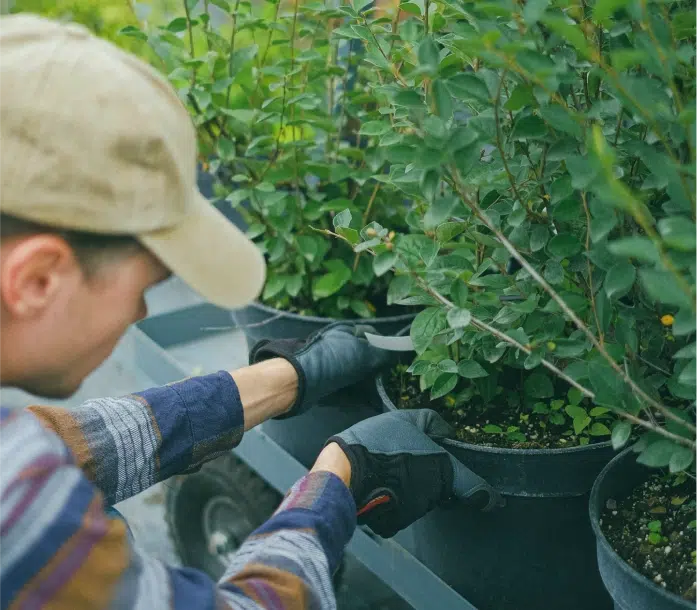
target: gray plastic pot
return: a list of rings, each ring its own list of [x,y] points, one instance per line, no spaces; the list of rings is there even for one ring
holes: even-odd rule
[[[372,380],[367,380],[365,385],[352,388],[328,397],[325,401],[302,415],[288,419],[267,421],[262,426],[263,431],[305,466],[309,468],[314,462],[327,438],[364,419],[380,412],[375,398]],[[244,330],[250,347],[260,339],[303,338],[337,320],[329,318],[303,316],[278,310],[257,303],[231,313],[236,324]],[[399,316],[362,320],[382,335],[394,334],[412,321],[414,313]],[[359,320],[347,320],[354,323]]]
[[[672,610],[695,609],[695,604],[663,589],[630,567],[613,549],[602,531],[599,521],[604,506],[609,498],[619,500],[625,497],[651,474],[650,470],[636,462],[636,456],[631,449],[627,449],[613,459],[600,473],[593,486],[590,498],[590,518],[597,544],[597,559],[602,579],[614,602],[614,610]]]
[[[411,553],[480,610],[609,610],[613,605],[601,581],[595,556],[595,542],[587,514],[589,493],[596,476],[614,454],[609,443],[563,449],[531,450],[484,447],[446,439],[442,445],[455,457],[501,492],[506,497],[506,506],[490,513],[478,513],[457,504],[434,510],[409,528],[402,542]],[[396,410],[384,387],[382,376],[376,378],[376,389],[384,411]]]

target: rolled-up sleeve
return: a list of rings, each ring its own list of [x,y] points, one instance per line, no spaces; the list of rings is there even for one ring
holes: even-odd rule
[[[229,372],[221,371],[214,374],[189,379],[121,397],[90,400],[73,409],[45,406],[33,406],[28,408],[44,425],[58,435],[71,451],[77,464],[85,474],[103,493],[110,504],[122,501],[173,475],[193,472],[206,462],[237,446],[242,438],[244,430],[244,413],[237,387]]]

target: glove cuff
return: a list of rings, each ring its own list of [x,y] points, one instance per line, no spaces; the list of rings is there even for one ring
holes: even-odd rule
[[[297,352],[306,342],[295,339],[282,339],[272,341],[268,339],[264,339],[255,344],[250,353],[249,360],[252,365],[267,360],[275,358],[282,358],[288,361],[292,365],[296,372],[298,377],[298,387],[296,400],[287,412],[273,418],[279,420],[285,419],[299,414],[303,411],[302,407],[307,385],[304,371],[296,357]]]

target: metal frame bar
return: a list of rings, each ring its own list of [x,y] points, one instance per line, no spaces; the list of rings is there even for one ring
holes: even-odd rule
[[[350,554],[416,610],[477,610],[473,606],[393,540],[387,540],[374,536],[366,529],[358,528],[346,549]],[[186,371],[164,348],[203,338],[233,329],[229,312],[207,304],[203,304],[149,318],[140,323],[133,333],[134,337],[136,363],[156,384],[166,384],[187,376]],[[307,469],[276,443],[258,427],[245,434],[241,443],[233,452],[238,456],[279,492],[284,493],[300,478],[307,473]],[[207,332],[206,328],[219,329]]]

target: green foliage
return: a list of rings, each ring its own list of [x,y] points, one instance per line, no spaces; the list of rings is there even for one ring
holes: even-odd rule
[[[202,164],[216,179],[216,194],[241,213],[249,225],[248,233],[266,255],[269,276],[262,298],[267,305],[296,312],[341,318],[374,317],[386,309],[386,296],[395,258],[390,255],[389,233],[383,226],[404,230],[407,208],[402,190],[381,181],[386,163],[384,141],[390,138],[391,124],[381,111],[379,97],[365,77],[369,73],[358,44],[364,33],[359,27],[337,27],[346,17],[346,8],[330,8],[322,2],[287,4],[271,1],[256,3],[234,0],[180,2],[181,10],[171,21],[138,29],[129,28],[122,34],[147,40],[194,119],[198,130]],[[383,255],[375,261],[351,246],[363,241],[379,249]],[[213,25],[213,6],[223,11],[223,22]],[[348,242],[325,239],[328,232],[335,233]]]
[[[694,5],[681,1],[654,3],[612,1],[580,4],[563,0],[466,2],[445,1],[426,5],[402,4],[402,20],[386,21],[374,13],[351,16],[350,27],[365,40],[369,83],[382,117],[364,125],[364,133],[380,144],[390,170],[373,177],[414,203],[406,219],[409,231],[395,238],[394,257],[380,259],[381,272],[391,263],[395,271],[390,290],[394,302],[426,306],[412,325],[411,335],[419,357],[410,370],[433,395],[480,396],[495,409],[498,379],[511,370],[521,371],[518,387],[524,412],[568,427],[581,443],[609,439],[619,449],[636,434],[640,462],[677,471],[693,467],[695,376],[695,56]],[[358,247],[378,253],[389,243],[382,239],[364,244]],[[505,429],[489,423],[487,434],[510,434]],[[619,415],[644,424],[636,429]],[[571,382],[575,394],[564,399]]]

